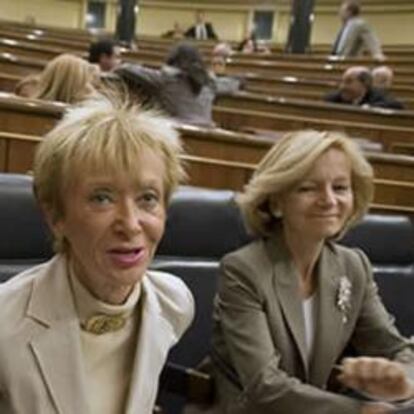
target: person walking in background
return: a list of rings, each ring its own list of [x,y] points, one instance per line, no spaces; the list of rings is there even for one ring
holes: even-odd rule
[[[339,12],[339,14],[342,20],[342,27],[337,36],[332,49],[332,54],[345,57],[356,56],[361,54],[365,49],[368,50],[372,57],[379,60],[383,60],[384,56],[382,52],[380,43],[372,28],[368,24],[361,16],[360,18],[361,9],[359,3],[354,0],[348,0],[343,2]]]

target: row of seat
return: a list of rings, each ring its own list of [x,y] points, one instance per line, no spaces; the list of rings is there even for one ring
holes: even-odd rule
[[[197,311],[193,325],[170,354],[169,361],[187,367],[196,367],[209,352],[209,340],[212,329],[211,317],[219,270],[219,261],[222,256],[248,242],[251,238],[245,230],[241,216],[234,201],[235,192],[222,190],[210,190],[191,187],[181,187],[174,196],[169,209],[165,235],[158,249],[153,267],[174,273],[185,281],[195,297]],[[395,316],[397,325],[404,335],[414,335],[414,308],[411,304],[414,287],[414,227],[409,217],[400,215],[367,215],[362,222],[348,233],[341,243],[363,249],[372,262],[375,276],[382,297],[389,312]],[[48,259],[53,254],[50,235],[32,194],[32,177],[24,175],[0,174],[0,226],[2,233],[0,240],[0,281],[5,281],[20,271]],[[179,414],[183,402],[167,399],[170,414]]]

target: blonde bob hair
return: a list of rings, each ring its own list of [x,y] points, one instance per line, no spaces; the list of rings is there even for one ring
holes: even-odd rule
[[[342,150],[351,162],[351,179],[354,198],[353,212],[342,230],[340,236],[351,225],[360,219],[366,213],[373,196],[373,172],[372,168],[365,158],[357,145],[349,138],[338,132],[320,132],[312,130],[305,130],[287,134],[270,149],[258,166],[253,176],[243,192],[237,200],[243,214],[247,226],[253,235],[264,237],[268,236],[275,230],[275,226],[281,219],[275,217],[272,211],[270,199],[277,202],[277,197],[293,188],[297,183],[304,179],[316,161],[323,153],[332,148]]]
[[[95,91],[92,82],[96,76],[93,66],[79,57],[69,54],[62,54],[48,62],[40,76],[36,92],[34,98],[51,101],[57,101],[72,104],[77,103],[89,97]]]
[[[137,165],[148,150],[160,157],[164,164],[164,173],[165,205],[167,205],[173,192],[179,183],[185,179],[185,173],[180,158],[182,150],[178,135],[172,123],[156,113],[142,110],[138,107],[125,104],[115,104],[105,99],[88,101],[82,105],[71,109],[55,128],[46,135],[36,152],[33,171],[34,179],[34,191],[39,204],[53,222],[65,215],[64,194],[70,192],[71,186],[84,176],[93,173],[104,173],[116,177],[128,176],[132,180],[139,178]],[[63,249],[56,240],[55,246],[58,251]]]

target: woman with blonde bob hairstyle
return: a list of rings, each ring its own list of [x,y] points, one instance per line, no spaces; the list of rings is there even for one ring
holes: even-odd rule
[[[2,414],[21,413],[44,414],[49,413],[152,414],[157,393],[158,379],[169,350],[180,338],[191,322],[194,310],[192,296],[181,280],[168,273],[148,270],[158,244],[164,232],[167,206],[174,189],[185,176],[180,160],[181,147],[175,130],[169,121],[155,114],[133,106],[112,104],[107,100],[89,102],[70,110],[61,122],[43,140],[36,154],[34,166],[34,188],[37,199],[55,238],[57,253],[50,261],[20,274],[1,286],[0,301],[2,312],[0,327],[0,410]]]
[[[92,96],[96,92],[93,84],[96,79],[96,66],[91,64],[79,57],[69,54],[62,54],[51,60],[40,75],[36,93],[34,94],[34,98],[50,101],[57,101],[70,104],[78,103]]]
[[[348,137],[336,132],[321,132],[308,130],[288,134],[278,141],[264,158],[238,201],[248,227],[258,239],[222,259],[221,276],[215,307],[215,322],[212,357],[216,370],[218,398],[215,412],[245,414],[297,414],[376,414],[390,412],[392,401],[409,399],[414,396],[414,383],[407,374],[414,368],[414,356],[412,344],[399,335],[379,298],[368,259],[360,250],[343,247],[334,242],[366,212],[373,195],[373,171],[357,146]],[[342,359],[344,350],[351,346],[359,357]],[[376,402],[364,402],[356,397],[355,392],[372,397]],[[344,394],[345,386],[354,391]]]

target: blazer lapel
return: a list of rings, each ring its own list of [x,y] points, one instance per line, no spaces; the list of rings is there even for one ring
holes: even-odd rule
[[[30,348],[37,362],[57,412],[61,414],[88,413],[88,409],[85,396],[85,387],[81,357],[80,329],[66,270],[66,260],[58,255],[48,266],[44,274],[35,281],[28,308],[27,315],[40,325],[39,333],[30,341]]]
[[[318,273],[317,320],[315,328],[314,352],[310,369],[310,379],[312,384],[321,387],[325,386],[333,366],[336,362],[339,344],[343,335],[344,324],[343,315],[338,306],[337,303],[341,277],[345,276],[345,270],[339,261],[339,259],[335,253],[329,246],[324,246],[318,265]]]
[[[164,317],[161,311],[159,303],[153,287],[148,277],[144,277],[142,293],[143,294],[142,313],[138,336],[138,341],[131,380],[129,395],[127,405],[126,414],[151,414],[153,409],[156,394],[159,375],[164,364],[169,350],[172,344],[176,342],[177,338],[169,322]]]
[[[281,237],[270,239],[267,244],[268,251],[274,265],[274,284],[276,295],[278,299],[287,325],[292,335],[294,342],[297,347],[306,377],[308,376],[308,363],[306,347],[304,318],[303,313],[303,309],[301,299],[299,295],[299,282],[297,272],[290,257],[290,254]]]

